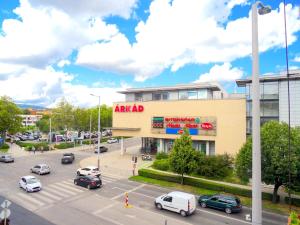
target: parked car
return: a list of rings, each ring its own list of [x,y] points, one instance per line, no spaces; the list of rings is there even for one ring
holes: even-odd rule
[[[77,170],[77,174],[78,176],[82,175],[89,176],[98,176],[99,178],[100,174],[100,172],[98,168],[99,167],[89,166],[88,167],[80,168]]]
[[[6,163],[10,162],[14,162],[14,158],[10,155],[6,154],[7,155],[1,155],[0,158],[0,162],[5,162]]]
[[[64,153],[62,158],[61,161],[62,164],[66,164],[73,163],[73,162],[75,159],[75,155],[72,153]]]
[[[105,152],[109,151],[108,150],[108,148],[104,146],[100,146],[100,153]],[[93,152],[98,153],[98,145],[97,147],[96,145],[95,150],[95,151]]]
[[[156,208],[161,209],[165,209],[171,211],[173,211],[179,213],[184,217],[190,215],[195,211],[196,207],[196,199],[194,195],[182,192],[176,191],[168,194],[162,195],[155,199],[155,204]]]
[[[24,189],[27,192],[33,192],[40,191],[42,188],[42,186],[39,180],[33,176],[28,175],[30,176],[25,176],[21,177],[20,181],[19,182],[19,187]]]
[[[35,173],[40,175],[49,174],[50,174],[50,167],[46,164],[40,164],[36,165],[29,170],[33,173]]]
[[[198,202],[201,207],[206,208],[204,207],[209,207],[221,210],[223,210],[228,214],[232,213],[233,212],[239,212],[243,209],[242,208],[241,202],[239,198],[233,196],[219,195],[204,195],[200,197],[199,196]]]
[[[74,184],[77,185],[88,188],[88,189],[99,188],[102,186],[102,181],[100,177],[86,176],[77,176],[74,180]]]
[[[107,142],[108,144],[117,143],[118,141],[119,140],[115,138],[111,138],[107,140]]]

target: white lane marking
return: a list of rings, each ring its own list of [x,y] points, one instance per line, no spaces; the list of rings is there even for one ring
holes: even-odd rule
[[[36,198],[39,200],[40,200],[47,203],[53,203],[54,201],[54,200],[49,198],[42,195],[40,194],[42,193],[37,193],[33,196]],[[40,192],[42,192],[41,190]]]
[[[43,192],[40,192],[41,195],[45,195],[50,198],[53,199],[57,200],[57,201],[61,200],[61,198],[57,196],[52,194],[45,190],[41,191]]]
[[[66,193],[62,193],[58,190],[53,189],[49,187],[43,187],[44,190],[48,190],[46,191],[62,197],[65,198],[63,197],[68,197],[69,195],[64,194]]]
[[[50,187],[59,191],[63,193],[69,194],[67,195],[69,196],[70,195],[74,195],[78,193],[75,193],[72,191],[67,190],[61,187],[54,184],[53,184],[51,185],[50,186]]]
[[[19,197],[23,199],[26,199],[27,201],[31,201],[30,202],[35,204],[36,205],[40,206],[44,205],[44,203],[38,200],[33,197],[23,193],[19,193],[17,194],[18,196]]]
[[[126,225],[115,220],[111,219],[106,216],[103,216],[99,214],[96,214],[98,215],[94,215],[104,220],[114,224],[117,225]]]
[[[66,184],[62,183],[58,183],[55,185],[61,186],[59,187],[67,188],[65,189],[69,190],[81,193],[82,192],[84,191],[74,187],[72,187]]]
[[[101,177],[101,178],[107,181],[113,182],[117,180],[115,179],[110,177],[104,176]]]
[[[199,209],[198,207],[196,210],[197,211],[198,211],[206,213],[217,216],[231,220],[237,221],[243,223],[248,224],[252,224],[252,223],[239,219],[230,217],[228,216],[223,215],[208,211]]]
[[[130,193],[135,194],[143,196],[149,198],[153,199],[156,198],[142,193],[136,192],[132,192]],[[112,189],[118,189],[126,192],[126,189],[117,187],[113,187]]]
[[[100,175],[107,177],[113,178],[118,180],[123,179],[125,178],[114,174],[104,173],[103,173]]]
[[[93,212],[91,212],[95,215],[104,211],[111,208],[119,203],[116,202],[114,203],[109,205],[105,207],[99,209]]]
[[[142,184],[132,189],[128,190],[123,193],[120,194],[116,196],[111,198],[113,200],[114,200],[121,197],[125,195],[125,193],[129,193],[137,190],[145,186],[146,186],[146,184]]]

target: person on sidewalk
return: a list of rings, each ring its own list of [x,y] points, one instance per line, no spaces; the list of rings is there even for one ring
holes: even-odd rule
[[[32,150],[35,155],[35,148],[36,147],[32,146]]]

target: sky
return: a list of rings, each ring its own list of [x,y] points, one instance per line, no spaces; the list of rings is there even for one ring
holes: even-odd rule
[[[9,96],[17,103],[33,104],[45,107],[54,107],[63,98],[78,107],[91,107],[98,104],[98,98],[89,94],[100,96],[101,104],[112,105],[113,102],[124,101],[124,96],[117,92],[129,88],[136,88],[158,86],[166,86],[199,82],[217,81],[230,93],[244,91],[236,87],[235,80],[251,76],[251,5],[255,1],[238,0],[81,0],[0,0],[0,96]],[[279,73],[286,69],[285,58],[285,47],[283,1],[275,0],[265,0],[264,4],[272,6],[271,13],[258,17],[259,29],[260,75]],[[290,69],[300,69],[300,0],[286,0],[288,56]]]

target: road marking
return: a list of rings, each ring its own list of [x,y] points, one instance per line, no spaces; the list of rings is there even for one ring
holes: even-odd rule
[[[107,206],[97,210],[93,212],[91,212],[95,215],[104,211],[108,209],[113,207],[114,206],[118,204],[117,202],[114,203]]]
[[[65,189],[69,190],[81,193],[82,192],[84,191],[74,187],[72,187],[63,183],[58,183],[55,185],[61,186],[59,187],[67,188]]]
[[[48,203],[52,203],[55,201],[52,199],[48,199],[50,198],[41,195],[41,193],[37,193],[33,196],[36,198],[44,202]]]
[[[45,196],[52,198],[50,199],[54,199],[58,201],[62,199],[62,198],[59,197],[50,193],[47,191],[43,190],[43,191],[39,193],[42,195],[47,195]]]
[[[142,193],[137,192],[133,192],[131,193],[139,195],[149,198],[153,199],[156,198]],[[113,187],[112,189],[118,189],[126,192],[126,189],[117,187]]]
[[[197,208],[196,207],[196,211],[198,211],[206,213],[217,216],[231,220],[237,221],[242,223],[249,224],[253,224],[250,222],[248,222],[240,219],[234,218],[227,216],[226,216],[216,213],[204,210]]]
[[[44,203],[32,197],[27,195],[27,194],[22,193],[18,193],[17,195],[22,198],[28,200],[26,201],[30,201],[30,202],[35,204],[36,205],[40,206],[44,205]]]
[[[55,190],[49,187],[43,187],[44,190],[48,190],[46,191],[54,194],[57,195],[58,195],[64,198],[70,196],[65,194],[66,193],[62,193],[58,190]]]
[[[113,200],[117,199],[125,195],[125,193],[129,193],[139,189],[145,186],[146,186],[146,184],[142,184],[130,190],[125,191],[125,192],[120,194],[116,196],[111,198]]]
[[[123,179],[124,179],[124,177],[113,174],[106,173],[102,173],[101,175],[107,177],[113,178],[118,180]]]
[[[102,176],[102,179],[107,180],[105,181],[113,182],[117,180],[118,179],[110,178],[112,177]]]
[[[69,197],[69,195],[73,195],[78,194],[71,191],[65,189],[61,187],[54,184],[53,184],[51,185],[50,186],[50,187],[64,193],[68,194]]]

